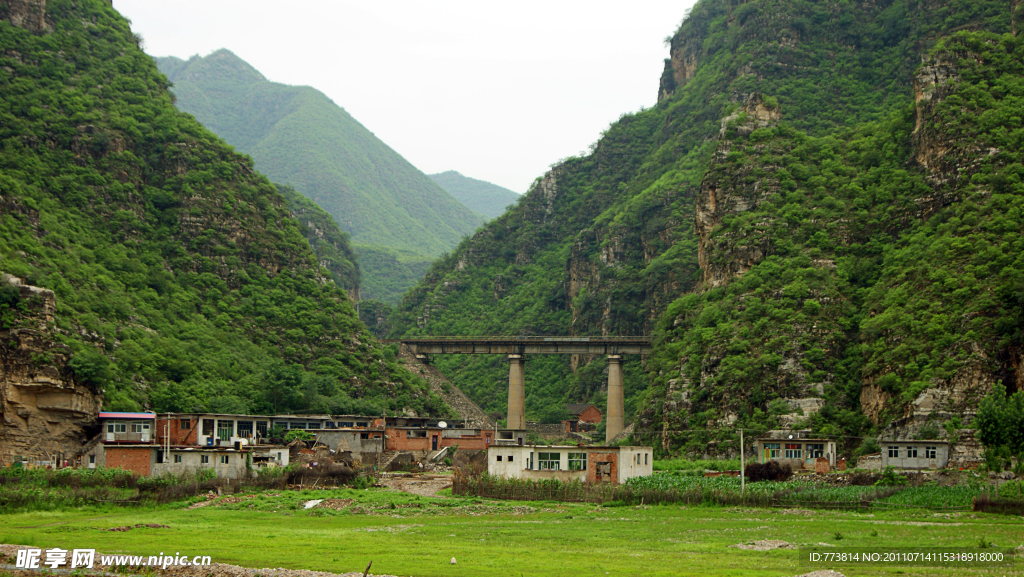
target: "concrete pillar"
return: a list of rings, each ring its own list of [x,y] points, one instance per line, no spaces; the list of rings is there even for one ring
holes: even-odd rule
[[[624,404],[622,359],[621,355],[608,355],[608,374],[606,428],[606,442],[610,441],[624,429],[623,409]]]
[[[510,368],[509,373],[509,388],[507,422],[506,427],[510,429],[526,429],[525,412],[525,398],[524,355],[508,355]]]

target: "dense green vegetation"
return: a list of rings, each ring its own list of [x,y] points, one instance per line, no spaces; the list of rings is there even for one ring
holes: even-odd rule
[[[228,50],[221,49],[205,57],[196,56],[186,61],[173,57],[157,58],[157,64],[173,84],[177,107],[194,115],[203,125],[255,160],[256,168],[277,182],[286,183],[324,208],[359,246],[364,298],[395,302],[401,293],[419,279],[426,261],[454,247],[464,236],[473,232],[485,219],[463,205],[380,140],[325,95],[310,87],[289,86],[268,81],[263,75]],[[404,256],[396,266],[385,256],[394,250]]]
[[[561,161],[507,212],[436,263],[395,313],[395,334],[655,334],[657,346],[649,364],[627,366],[627,413],[639,409],[638,438],[666,449],[705,454],[740,425],[759,431],[780,425],[780,398],[820,397],[825,409],[796,423],[835,436],[867,437],[904,414],[905,407],[927,388],[957,386],[955,376],[980,370],[981,383],[947,411],[964,412],[995,380],[1012,378],[1021,341],[1020,178],[1021,47],[1011,32],[1011,6],[1001,2],[865,2],[770,0],[743,3],[701,0],[673,36],[659,105],[619,119],[585,156]],[[527,418],[544,418],[544,411],[567,400],[602,403],[603,359],[536,358],[527,364]],[[477,401],[497,408],[505,364],[494,358],[438,358],[437,365]],[[959,69],[918,111],[914,108],[913,79],[923,57],[935,48],[940,70]],[[743,200],[701,239],[694,230],[697,209],[715,205],[713,196]],[[763,93],[762,107],[781,112],[781,124],[758,125],[743,106],[750,94]],[[700,275],[720,274],[720,284],[703,286]],[[861,407],[864,391],[878,403]],[[843,444],[851,451],[860,439]]]
[[[777,424],[766,407],[776,397],[824,396],[826,407],[803,423],[823,434],[859,435],[872,425],[864,414],[885,425],[927,388],[950,384],[965,367],[980,367],[990,384],[1006,373],[997,364],[984,362],[1022,344],[1019,319],[1024,288],[1024,195],[1022,152],[1024,129],[1019,111],[1024,104],[1024,51],[1016,37],[961,32],[935,50],[938,62],[959,62],[960,83],[934,108],[904,109],[886,121],[817,139],[785,126],[759,130],[723,145],[728,156],[709,171],[707,182],[740,195],[748,193],[739,181],[753,177],[762,186],[778,191],[749,211],[727,217],[716,231],[708,261],[728,260],[737,246],[761,245],[769,256],[727,286],[688,295],[671,304],[663,320],[660,348],[652,368],[665,373],[655,378],[649,398],[665,398],[680,381],[693,385],[685,414],[663,415],[657,402],[649,408],[652,420],[664,420],[695,448],[715,436],[714,430],[697,436],[691,431],[730,414],[740,417],[737,425],[762,430]],[[961,173],[944,187],[932,188],[937,166],[928,170],[913,161],[931,146],[947,148],[942,161]],[[867,385],[889,402],[878,413],[861,412],[860,395]],[[960,411],[975,405],[984,389],[972,393]],[[911,137],[916,116],[923,124],[916,138]],[[972,66],[960,59],[970,53],[980,62]]]
[[[518,199],[519,195],[512,191],[492,183],[464,176],[456,171],[448,171],[428,176],[453,196],[472,210],[489,218],[497,217]]]
[[[296,221],[284,196],[243,157],[192,118],[174,108],[165,78],[140,48],[126,21],[103,0],[51,0],[46,6],[49,33],[36,34],[0,20],[0,194],[5,209],[0,214],[0,269],[55,292],[57,309],[51,336],[69,349],[68,376],[103,390],[107,410],[212,411],[216,412],[287,411],[379,412],[406,408],[437,414],[447,411],[427,385],[396,364],[364,328],[345,293],[326,278],[352,279],[351,255],[341,237],[326,236],[317,251],[333,264],[323,270],[303,233],[314,220]],[[6,297],[0,301],[6,329],[16,325],[27,309]],[[52,361],[44,355],[34,360],[41,368]]]
[[[299,223],[300,231],[309,243],[315,254],[319,263],[330,272],[333,281],[352,295],[360,288],[360,271],[355,253],[349,242],[349,236],[341,231],[330,215],[315,203],[297,192],[291,186],[279,185],[278,190],[287,202],[291,214]]]
[[[981,402],[976,420],[979,438],[986,448],[986,461],[991,470],[999,471],[1004,464],[1010,465],[1010,457],[1015,458],[1016,464],[1013,468],[1017,474],[1024,474],[1024,391],[1018,391],[1012,395],[1006,395],[1005,388],[1000,383]]]

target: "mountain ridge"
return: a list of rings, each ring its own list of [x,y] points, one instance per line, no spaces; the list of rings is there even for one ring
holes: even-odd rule
[[[451,170],[440,173],[428,175],[435,182],[472,210],[491,218],[498,216],[518,200],[519,195],[512,191],[489,182],[467,177],[456,171]]]
[[[225,48],[204,57],[193,57],[187,61],[169,56],[155,59],[174,86],[177,105],[243,152],[252,156],[258,168],[274,181],[289,185],[327,210],[356,246],[378,247],[419,255],[415,260],[426,261],[452,248],[465,236],[472,233],[485,219],[462,204],[379,139],[326,95],[309,86],[291,86],[268,81],[260,72]],[[361,294],[366,298],[394,301],[406,285],[406,274],[383,262],[383,269],[371,265],[381,260],[369,257],[370,268],[363,267]]]
[[[624,117],[610,126],[589,155],[567,159],[552,167],[511,210],[492,221],[431,268],[392,316],[395,334],[651,334],[656,344],[648,363],[626,361],[626,412],[637,416],[636,442],[655,442],[661,451],[709,454],[730,445],[736,426],[761,430],[786,424],[806,426],[822,434],[844,435],[843,452],[851,456],[862,438],[885,432],[909,434],[898,422],[914,401],[934,406],[934,422],[969,416],[962,407],[947,410],[920,396],[944,389],[941,379],[959,365],[935,368],[929,348],[915,343],[923,364],[901,357],[913,376],[875,359],[896,359],[882,348],[862,359],[861,352],[879,347],[868,310],[887,299],[885,254],[907,240],[924,213],[912,210],[913,193],[958,211],[960,193],[937,193],[894,159],[906,159],[913,126],[914,72],[931,49],[957,30],[1009,32],[1015,15],[1002,3],[949,1],[839,2],[701,0],[672,37],[656,106]],[[556,418],[546,407],[567,401],[604,402],[604,358],[538,359],[526,368],[528,419]],[[486,359],[437,359],[438,367],[487,410],[500,410],[501,363]],[[738,301],[756,281],[775,289],[744,318]],[[979,348],[956,358],[966,366],[1002,352]],[[848,226],[830,217],[841,207],[852,211]],[[994,116],[1007,114],[998,99],[986,95]],[[986,290],[1016,294],[989,278]],[[802,415],[801,402],[821,410]],[[960,328],[943,326],[952,335],[963,335]],[[902,205],[887,214],[889,199]],[[828,195],[826,186],[848,187]]]

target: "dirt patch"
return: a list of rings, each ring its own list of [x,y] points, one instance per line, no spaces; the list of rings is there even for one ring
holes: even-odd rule
[[[325,499],[313,508],[320,509],[342,510],[350,506],[356,500],[352,499]]]
[[[742,544],[730,545],[729,547],[745,550],[763,551],[767,551],[775,549],[790,549],[795,547],[791,544],[781,540],[761,540]]]
[[[420,475],[404,476],[400,477],[382,477],[379,482],[387,488],[420,496],[429,497],[440,497],[437,493],[441,490],[452,487],[451,476]]]
[[[845,577],[844,575],[838,572],[830,570],[819,570],[813,572],[800,575],[795,577]]]
[[[779,511],[780,514],[785,515],[789,515],[810,516],[814,514],[814,512],[810,510],[795,508],[791,509],[786,509]]]
[[[247,500],[253,499],[258,495],[232,496],[227,496],[219,497],[211,493],[202,496],[205,500],[190,505],[186,510],[190,510],[213,505],[218,505],[216,506],[238,503]],[[268,494],[265,496],[277,496],[280,494]]]
[[[137,524],[133,526],[123,526],[106,529],[106,531],[117,532],[124,532],[129,531],[133,529],[140,528],[170,528],[166,525],[156,524]]]

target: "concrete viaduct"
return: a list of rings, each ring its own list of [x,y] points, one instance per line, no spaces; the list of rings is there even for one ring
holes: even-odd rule
[[[622,356],[626,354],[648,354],[651,346],[650,337],[559,337],[530,336],[526,337],[429,337],[394,340],[410,347],[417,358],[426,359],[428,355],[445,354],[506,354],[510,364],[507,423],[507,429],[526,430],[524,362],[526,354],[561,354],[606,355],[608,359],[608,389],[606,419],[606,441],[610,441],[624,429],[623,408],[624,404],[623,387]]]

